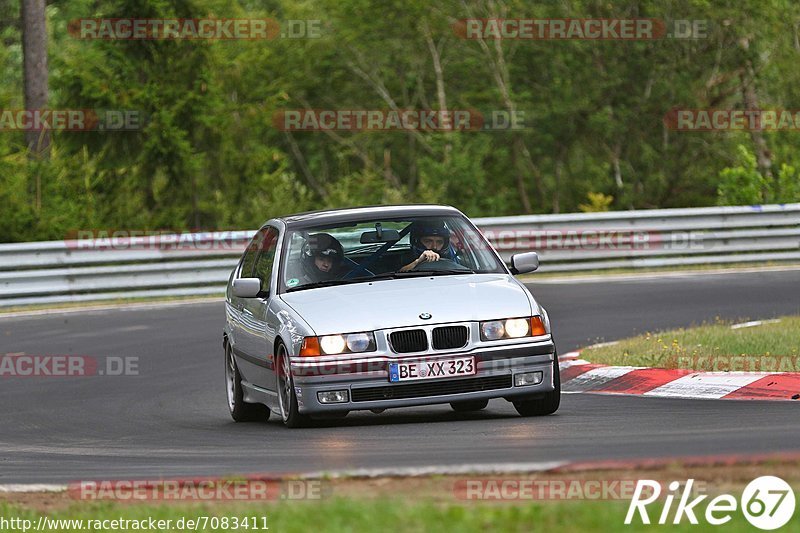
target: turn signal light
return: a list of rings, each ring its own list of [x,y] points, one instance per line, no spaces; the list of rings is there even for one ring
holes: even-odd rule
[[[320,347],[318,337],[305,337],[301,346],[300,352],[300,356],[307,357],[313,357],[321,355]]]
[[[532,316],[531,319],[531,335],[534,336],[546,335],[546,330],[542,320],[540,316]]]

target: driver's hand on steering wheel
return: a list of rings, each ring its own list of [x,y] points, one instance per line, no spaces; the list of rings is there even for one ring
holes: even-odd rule
[[[440,255],[432,250],[426,250],[420,255],[418,259],[418,263],[429,262],[434,262],[440,260]]]

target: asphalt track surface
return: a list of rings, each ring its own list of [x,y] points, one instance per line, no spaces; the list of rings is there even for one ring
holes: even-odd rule
[[[345,419],[302,430],[286,430],[274,417],[267,423],[236,424],[230,420],[225,403],[221,341],[223,303],[206,303],[172,307],[94,312],[0,319],[0,353],[53,354],[139,357],[139,376],[0,378],[0,483],[59,483],[96,479],[150,479],[245,473],[300,472],[347,469],[641,458],[734,453],[800,451],[799,405],[789,402],[686,400],[580,394],[564,395],[557,415],[541,418],[519,418],[509,403],[496,399],[481,413],[456,414],[447,406],[390,410],[380,415],[356,412]],[[753,319],[800,312],[800,270],[587,283],[530,284],[531,290],[550,312],[561,353],[600,340],[612,340],[654,328],[685,326],[719,317]]]

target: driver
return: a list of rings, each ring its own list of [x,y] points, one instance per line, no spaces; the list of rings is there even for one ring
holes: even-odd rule
[[[425,262],[433,262],[445,259],[452,261],[457,261],[456,254],[450,243],[450,232],[443,221],[422,221],[414,222],[410,234],[411,252],[413,260],[399,269],[400,273],[411,270]]]
[[[307,242],[303,246],[301,259],[304,283],[312,283],[330,280],[338,278],[341,273],[341,266],[344,255],[341,243],[327,232],[309,235]]]

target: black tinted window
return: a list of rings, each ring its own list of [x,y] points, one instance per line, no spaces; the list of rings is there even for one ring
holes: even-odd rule
[[[252,277],[256,260],[266,238],[267,232],[270,228],[263,228],[257,232],[246,248],[242,261],[242,266],[239,277],[243,278]]]
[[[254,277],[258,277],[261,281],[261,287],[262,291],[269,291],[270,280],[277,244],[278,230],[269,226],[263,236],[256,260]]]

